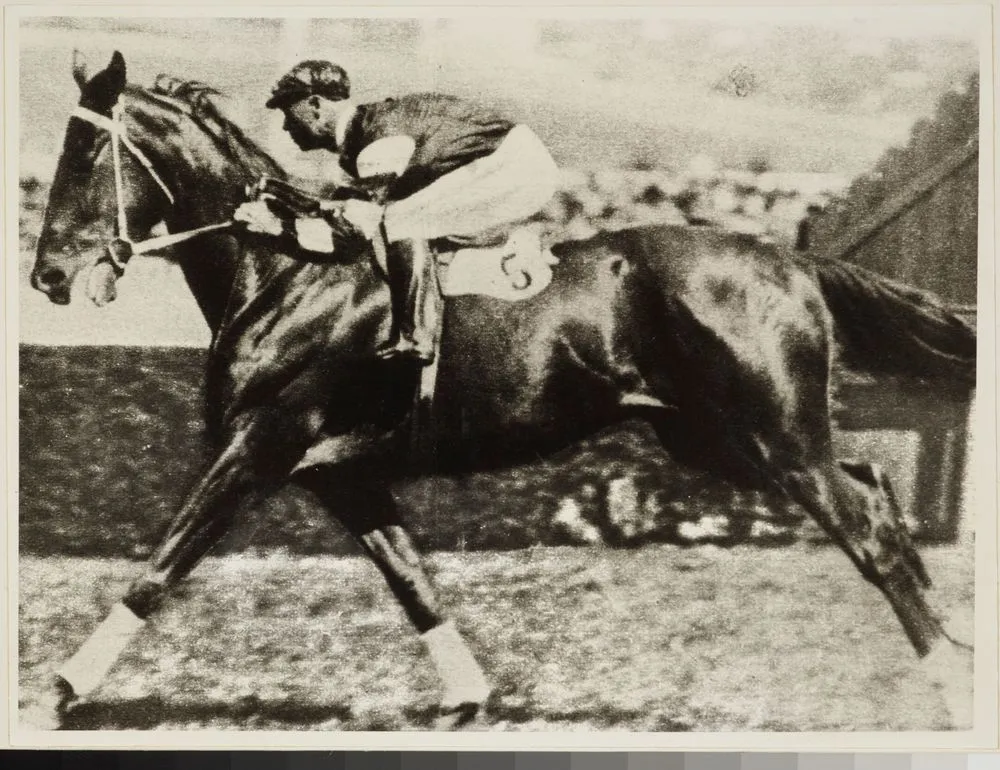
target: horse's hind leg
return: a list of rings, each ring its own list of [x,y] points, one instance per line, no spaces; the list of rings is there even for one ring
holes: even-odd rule
[[[968,655],[946,636],[942,622],[931,610],[925,598],[925,590],[930,587],[930,579],[907,531],[894,496],[884,478],[869,466],[837,462],[833,460],[828,441],[821,441],[819,460],[800,467],[787,467],[775,477],[787,493],[804,507],[851,559],[864,577],[885,595],[918,655],[926,661],[932,684],[940,690],[955,726],[963,728],[971,726],[971,700],[968,689],[972,678],[960,682]]]
[[[457,726],[473,718],[490,694],[490,687],[482,670],[452,622],[443,615],[436,594],[424,569],[417,549],[409,532],[398,513],[390,492],[383,481],[354,473],[350,474],[328,469],[309,470],[296,475],[295,482],[318,497],[328,512],[340,521],[359,543],[384,576],[389,587],[423,640],[444,686],[440,709],[448,726]]]
[[[924,657],[941,637],[943,632],[940,622],[931,613],[924,599],[924,590],[930,587],[930,580],[898,512],[886,495],[864,484],[837,464],[831,462],[816,471],[789,474],[786,478],[792,495],[805,507],[854,562],[863,576],[882,591],[892,606],[919,657]]]
[[[925,670],[934,686],[939,689],[952,718],[952,722],[956,729],[971,728],[973,719],[972,708],[972,684],[973,680],[971,639],[957,639],[947,632],[949,623],[945,623],[945,635],[930,650],[923,659]],[[888,476],[879,468],[870,464],[840,461],[839,466],[846,483],[868,500],[870,507],[887,510],[894,519],[901,522],[902,517],[899,505]],[[907,541],[905,557],[916,575],[921,577],[925,585],[931,584],[922,563],[911,543]],[[958,636],[965,637],[961,631]]]
[[[188,574],[230,527],[233,516],[240,506],[270,491],[285,478],[308,444],[306,422],[267,409],[244,417],[233,433],[225,448],[199,480],[176,515],[165,537],[147,562],[143,574],[133,582],[125,595],[77,652],[58,671],[55,685],[60,707],[76,697],[88,694],[98,686],[128,644],[175,585]]]

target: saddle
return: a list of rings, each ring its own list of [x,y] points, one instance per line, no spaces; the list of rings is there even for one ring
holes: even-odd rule
[[[450,236],[433,240],[428,244],[436,262],[440,296],[483,295],[511,302],[523,301],[537,295],[547,287],[552,279],[552,266],[559,263],[550,248],[542,248],[539,233],[527,227],[521,227],[504,234],[493,233],[482,236]],[[248,198],[266,195],[270,202],[286,216],[318,216],[324,208],[316,197],[284,181],[265,176],[247,190]],[[363,195],[345,187],[334,199],[339,201]]]
[[[431,250],[435,254],[440,291],[443,296],[478,295],[489,296],[511,302],[523,301],[537,295],[547,287],[552,279],[552,267],[559,263],[550,248],[543,248],[538,233],[528,228],[515,228],[508,237],[498,243],[486,244],[478,243],[471,239],[449,238],[431,242]]]

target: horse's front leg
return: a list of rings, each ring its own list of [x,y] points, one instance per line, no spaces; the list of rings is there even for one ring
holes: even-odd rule
[[[124,596],[75,654],[58,669],[55,685],[59,700],[55,707],[63,708],[75,698],[89,694],[99,685],[125,648],[175,585],[186,576],[227,531],[240,507],[258,499],[283,481],[306,449],[309,441],[307,420],[272,410],[258,410],[242,417],[235,425],[222,451],[196,484],[175,517],[163,540],[147,562],[142,575],[133,582]]]
[[[491,690],[485,675],[452,621],[444,616],[432,584],[422,565],[416,545],[401,518],[384,480],[367,476],[363,473],[347,472],[326,468],[307,471],[296,476],[295,482],[317,496],[327,511],[341,522],[360,544],[385,577],[388,585],[421,637],[443,684],[443,693],[440,704],[441,726],[455,727],[472,720],[489,697]]]

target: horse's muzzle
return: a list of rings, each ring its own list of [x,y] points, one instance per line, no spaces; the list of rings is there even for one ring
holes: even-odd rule
[[[30,285],[35,289],[45,294],[54,304],[65,305],[70,303],[72,286],[80,269],[88,263],[88,255],[98,243],[90,239],[68,242],[61,245],[43,236],[37,249],[36,261],[30,277]]]
[[[30,283],[33,288],[45,294],[54,304],[65,305],[70,304],[70,280],[65,271],[57,266],[46,266],[33,270],[30,279]]]

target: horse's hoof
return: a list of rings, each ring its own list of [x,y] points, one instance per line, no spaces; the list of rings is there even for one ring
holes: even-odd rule
[[[435,726],[438,731],[448,731],[461,729],[473,721],[480,711],[481,704],[477,702],[467,702],[454,706],[446,707],[442,706],[439,710],[439,714],[436,720]]]
[[[924,669],[934,689],[939,693],[948,714],[951,729],[960,730],[973,729],[973,707],[974,655],[969,645],[958,644],[944,637],[924,659]]]
[[[57,709],[59,714],[64,716],[78,699],[78,698],[69,682],[61,676],[56,675],[53,684],[53,691],[57,698]]]
[[[50,731],[59,730],[64,727],[65,720],[78,698],[69,683],[60,676],[56,676],[47,692],[34,704],[28,708],[22,709],[19,715],[19,722],[24,728],[34,731]]]

